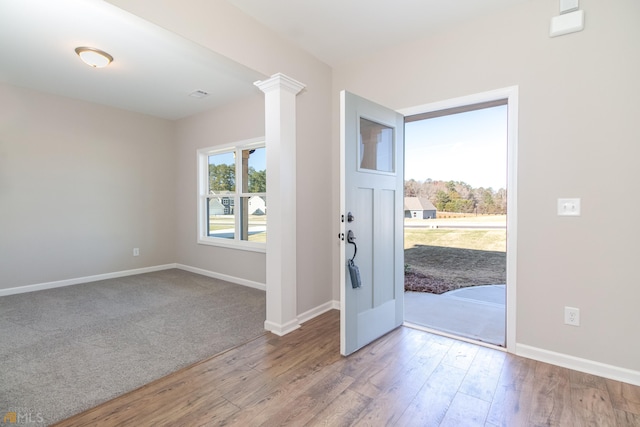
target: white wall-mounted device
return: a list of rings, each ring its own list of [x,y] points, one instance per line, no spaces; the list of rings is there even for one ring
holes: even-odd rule
[[[560,216],[581,216],[581,202],[580,198],[559,198],[557,201],[557,214]]]
[[[575,11],[579,9],[579,0],[560,0],[560,14],[563,14]]]
[[[584,29],[584,11],[578,9],[577,11],[560,15],[552,18],[551,22],[550,37],[554,37],[580,31]]]
[[[552,17],[550,29],[550,37],[555,37],[580,31],[584,29],[584,11],[579,10],[579,0],[560,0],[560,16]]]

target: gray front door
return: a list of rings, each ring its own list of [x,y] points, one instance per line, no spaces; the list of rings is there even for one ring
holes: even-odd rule
[[[342,266],[341,283],[341,354],[348,355],[402,324],[403,320],[404,263],[403,240],[403,179],[404,119],[401,114],[344,91],[341,95],[341,240],[341,262]],[[359,271],[360,281],[354,277],[348,264],[351,259]]]

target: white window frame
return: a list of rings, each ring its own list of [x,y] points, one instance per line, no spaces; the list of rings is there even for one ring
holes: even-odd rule
[[[236,185],[233,193],[234,203],[236,208],[240,206],[241,197],[261,196],[266,197],[267,193],[242,193],[242,151],[254,148],[266,148],[265,138],[261,137],[217,146],[202,148],[197,150],[197,172],[198,188],[197,219],[198,227],[197,243],[207,245],[237,249],[256,252],[266,252],[266,243],[260,242],[253,242],[240,239],[241,218],[236,209],[234,213],[234,239],[229,239],[207,236],[207,223],[209,219],[207,215],[207,206],[209,194],[209,156],[219,154],[235,152],[235,173]]]

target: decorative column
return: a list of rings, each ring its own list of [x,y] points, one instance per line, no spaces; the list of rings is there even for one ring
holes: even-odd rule
[[[265,329],[282,336],[300,327],[297,315],[296,250],[296,95],[306,86],[282,74],[278,73],[266,80],[253,83],[265,93],[265,134],[267,178],[267,221],[268,231],[266,247],[266,314]]]

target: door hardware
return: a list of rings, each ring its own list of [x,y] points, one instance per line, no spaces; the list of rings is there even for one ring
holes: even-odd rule
[[[356,289],[362,286],[361,278],[358,267],[354,262],[357,252],[357,246],[355,242],[355,236],[352,230],[348,230],[347,235],[347,242],[354,245],[354,253],[352,258],[348,260],[347,264],[350,275],[352,286],[352,288]]]

